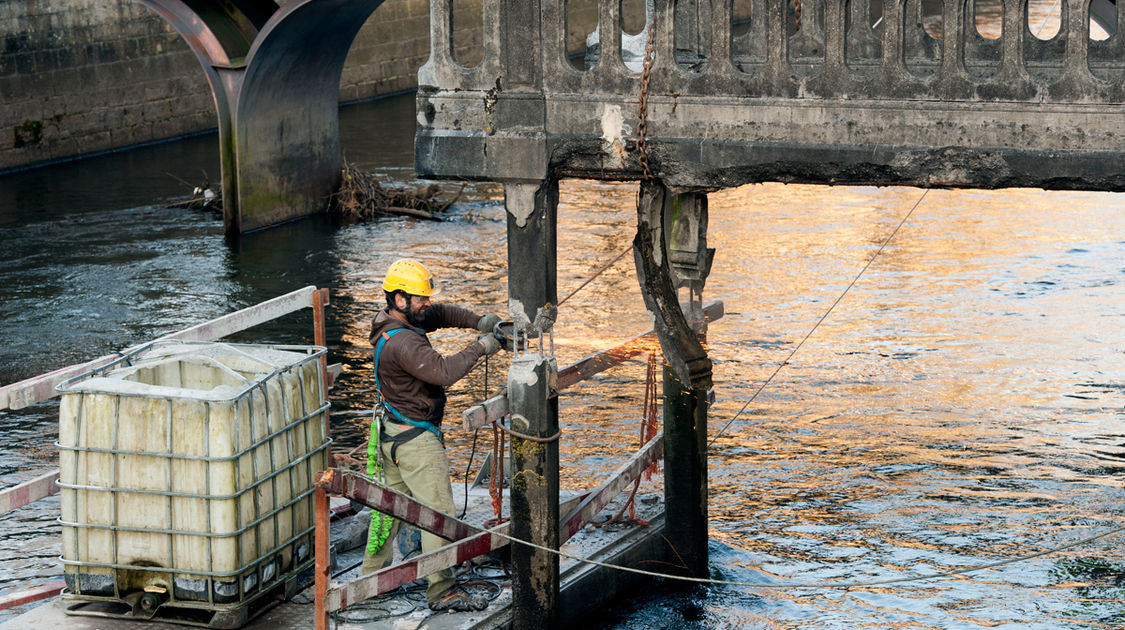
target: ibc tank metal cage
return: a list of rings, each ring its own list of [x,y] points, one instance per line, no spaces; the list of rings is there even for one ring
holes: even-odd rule
[[[247,606],[265,594],[295,591],[297,574],[313,564],[314,488],[316,472],[326,468],[330,441],[326,434],[327,409],[321,361],[324,347],[157,341],[123,355],[118,361],[61,383],[59,455],[64,567],[67,599],[118,602],[149,615],[162,605],[234,613],[233,626],[245,621]]]

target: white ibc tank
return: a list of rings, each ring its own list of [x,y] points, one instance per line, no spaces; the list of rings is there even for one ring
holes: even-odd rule
[[[217,609],[242,606],[313,562],[313,493],[315,473],[327,467],[326,405],[320,359],[324,348],[167,341],[150,344],[113,364],[60,385],[60,474],[63,557],[68,595],[80,599],[127,601],[130,595],[145,591],[162,593],[166,604]]]

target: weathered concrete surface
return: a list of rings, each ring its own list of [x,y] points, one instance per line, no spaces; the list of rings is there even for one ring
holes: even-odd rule
[[[1125,114],[1125,37],[1120,33],[1106,41],[1091,41],[1084,2],[1063,1],[1061,34],[1046,42],[1026,33],[1027,5],[1019,0],[1004,0],[1003,36],[993,41],[980,37],[964,3],[944,3],[941,20],[944,39],[935,39],[917,25],[920,3],[888,3],[878,32],[863,25],[868,2],[850,3],[853,20],[847,30],[843,3],[805,3],[801,29],[791,34],[786,1],[752,0],[750,31],[732,38],[730,21],[707,2],[685,11],[682,3],[655,3],[656,36],[647,121],[648,150],[655,177],[678,189],[710,190],[761,181],[989,188],[1024,186],[1064,189],[1125,190],[1125,134],[1119,122]],[[601,54],[593,68],[580,72],[565,61],[561,0],[542,0],[539,82],[532,86],[508,81],[501,42],[522,39],[501,29],[486,34],[485,49],[498,51],[472,71],[452,71],[438,59],[420,77],[416,170],[430,176],[486,179],[559,177],[640,178],[635,147],[640,76],[622,62],[615,6],[606,5],[600,18]],[[533,124],[536,99],[546,96],[540,123]]]

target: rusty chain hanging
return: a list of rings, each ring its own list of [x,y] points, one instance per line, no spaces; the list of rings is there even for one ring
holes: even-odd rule
[[[653,178],[646,152],[646,132],[649,88],[651,76],[651,69],[655,53],[654,37],[655,33],[655,15],[653,15],[649,23],[641,81],[638,110],[637,139],[638,162],[641,168],[643,181],[652,181]]]

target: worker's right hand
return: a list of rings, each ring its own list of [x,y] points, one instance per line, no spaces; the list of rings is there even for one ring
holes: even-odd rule
[[[490,333],[480,336],[477,341],[484,347],[484,355],[487,356],[494,354],[500,350],[500,343],[493,334]]]
[[[481,333],[489,333],[493,332],[494,328],[501,320],[500,316],[493,314],[486,314],[478,320],[476,327]]]

